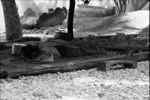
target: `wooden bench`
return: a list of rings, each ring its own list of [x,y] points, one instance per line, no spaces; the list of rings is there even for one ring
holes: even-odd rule
[[[124,65],[124,68],[137,68],[137,61],[135,60],[108,60],[104,61],[100,61],[98,64],[97,70],[102,71],[108,71],[115,68],[114,67],[113,65],[122,64]]]

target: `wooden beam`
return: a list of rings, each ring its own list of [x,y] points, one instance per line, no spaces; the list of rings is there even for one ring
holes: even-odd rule
[[[49,73],[64,72],[72,71],[82,69],[88,69],[97,67],[100,61],[113,60],[118,60],[125,59],[130,60],[135,60],[139,61],[146,60],[149,58],[149,52],[144,52],[142,53],[136,54],[131,57],[126,57],[126,55],[112,56],[104,56],[100,55],[95,57],[91,56],[90,57],[86,57],[71,59],[67,59],[59,61],[57,61],[53,63],[27,63],[23,62],[11,64],[7,65],[7,67],[5,66],[0,66],[1,70],[1,74],[4,71],[8,73],[8,77],[13,78],[17,77],[22,76],[36,75]]]

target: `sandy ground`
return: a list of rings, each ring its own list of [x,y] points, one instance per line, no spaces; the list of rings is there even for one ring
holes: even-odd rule
[[[64,73],[48,74],[36,76],[22,77],[18,79],[14,79],[0,80],[0,93],[1,91],[0,99],[3,100],[149,100],[149,61],[138,62],[138,68],[134,69],[128,69],[114,70],[106,72],[97,71],[96,69],[84,70],[77,71]]]

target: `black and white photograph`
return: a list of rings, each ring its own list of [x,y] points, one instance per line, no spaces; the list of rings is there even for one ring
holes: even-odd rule
[[[150,100],[150,93],[149,79],[150,75],[149,70],[149,9],[150,0],[0,0],[0,100]]]

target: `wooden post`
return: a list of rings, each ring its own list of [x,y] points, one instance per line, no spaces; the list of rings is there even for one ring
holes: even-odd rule
[[[68,19],[68,34],[71,41],[74,37],[73,34],[73,24],[74,16],[75,4],[75,0],[70,0],[69,12]]]

